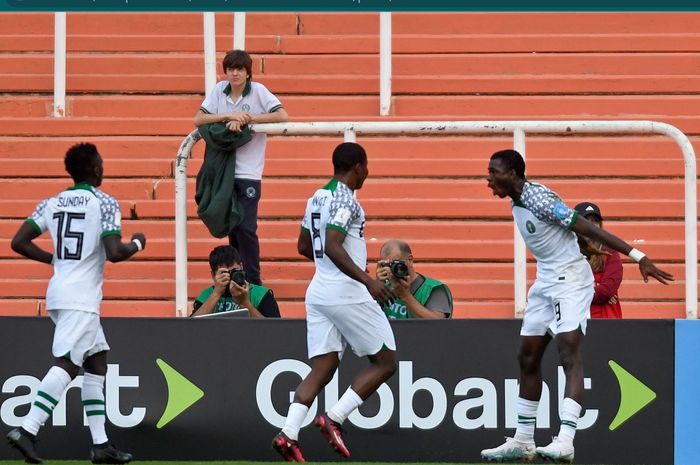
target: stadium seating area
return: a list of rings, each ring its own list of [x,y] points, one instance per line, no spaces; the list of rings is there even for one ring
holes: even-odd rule
[[[568,119],[650,119],[671,123],[689,135],[700,153],[700,13],[394,13],[393,18],[393,95],[391,116],[379,118],[379,17],[372,13],[248,13],[246,48],[254,57],[254,76],[279,96],[293,121]],[[105,190],[121,200],[125,236],[140,230],[148,236],[148,248],[133,261],[106,266],[104,316],[174,316],[174,158],[181,140],[194,128],[191,121],[205,93],[201,13],[68,13],[66,118],[51,118],[53,83],[53,14],[4,14],[0,14],[0,307],[0,315],[45,315],[42,301],[51,268],[21,259],[9,249],[10,238],[38,201],[68,186],[61,156],[76,141],[94,141],[105,158]],[[456,299],[455,317],[504,318],[513,316],[512,221],[507,201],[493,198],[485,183],[487,161],[492,151],[513,146],[511,138],[501,136],[359,137],[370,157],[370,178],[358,195],[369,217],[366,232],[372,259],[385,239],[399,237],[412,243],[420,271],[448,282]],[[528,175],[558,191],[571,206],[584,199],[598,202],[606,218],[606,227],[654,257],[678,278],[672,285],[644,284],[633,263],[625,263],[625,278],[620,293],[626,318],[684,318],[683,159],[677,146],[667,138],[594,136],[574,137],[528,137]],[[303,317],[303,295],[314,268],[295,253],[298,225],[307,197],[332,174],[329,154],[340,139],[323,137],[270,137],[268,148],[259,227],[265,284],[274,290],[285,317]],[[194,180],[204,149],[199,143],[189,166],[189,298],[211,282],[206,258],[210,249],[222,241],[211,239],[195,215]],[[217,59],[232,46],[233,13],[217,13]]]

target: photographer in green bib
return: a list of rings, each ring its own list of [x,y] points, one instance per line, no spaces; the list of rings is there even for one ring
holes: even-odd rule
[[[250,316],[254,318],[280,317],[278,304],[271,290],[263,286],[248,282],[244,271],[241,257],[237,249],[229,245],[222,245],[213,249],[209,256],[209,263],[213,280],[213,286],[206,287],[193,302],[191,317],[214,313],[243,309],[248,309]]]
[[[437,319],[452,318],[453,302],[451,293],[447,285],[437,280],[416,272],[413,265],[413,255],[410,247],[405,241],[397,240],[389,240],[382,246],[376,272],[377,278],[386,282],[392,289],[397,297],[394,302],[383,306],[383,310],[389,319],[411,319],[415,318],[428,319]]]

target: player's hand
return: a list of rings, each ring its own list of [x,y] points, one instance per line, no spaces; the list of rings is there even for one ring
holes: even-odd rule
[[[224,294],[230,283],[231,282],[228,268],[219,268],[216,272],[214,279],[214,293],[220,296]]]
[[[394,302],[395,296],[392,290],[388,287],[387,287],[383,281],[377,280],[375,279],[368,282],[366,286],[368,290],[374,299],[378,301],[382,306],[386,305],[390,305]]]
[[[140,243],[142,248],[141,249],[141,250],[145,249],[146,245],[146,238],[144,234],[139,232],[132,234],[131,240],[137,239]]]
[[[648,257],[644,256],[639,262],[639,266],[640,272],[644,279],[645,283],[648,282],[648,277],[651,276],[663,284],[669,284],[668,281],[674,281],[674,276],[656,267],[655,265]]]

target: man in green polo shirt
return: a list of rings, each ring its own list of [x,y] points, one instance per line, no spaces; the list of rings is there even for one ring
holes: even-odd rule
[[[389,319],[410,319],[414,318],[433,319],[449,318],[452,316],[453,302],[451,293],[447,285],[434,279],[416,272],[413,265],[413,255],[410,247],[405,241],[397,240],[390,240],[383,245],[380,254],[380,260],[377,266],[377,278],[386,281],[392,288],[398,298],[391,304],[384,305],[383,310]]]
[[[240,255],[235,247],[228,245],[222,245],[213,249],[209,256],[209,262],[214,285],[203,290],[193,303],[193,310],[190,316],[198,316],[206,314],[242,309],[248,309],[250,316],[255,318],[280,317],[278,305],[271,290],[265,287],[251,283],[246,280]],[[237,283],[237,271],[242,281]]]

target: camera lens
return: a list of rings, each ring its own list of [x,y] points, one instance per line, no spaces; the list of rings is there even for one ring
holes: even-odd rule
[[[245,285],[246,277],[244,270],[236,269],[231,269],[230,271],[229,269],[230,278],[233,282],[240,286],[244,286]]]
[[[408,276],[408,268],[406,263],[402,261],[398,260],[393,260],[389,265],[391,271],[393,275],[397,278],[404,278]]]

